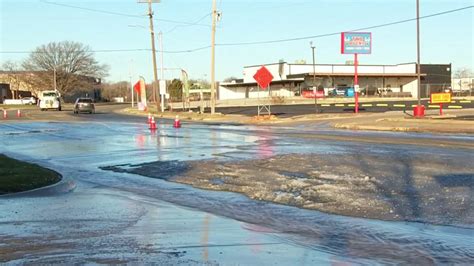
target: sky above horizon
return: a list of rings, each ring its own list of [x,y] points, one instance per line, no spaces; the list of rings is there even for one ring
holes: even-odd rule
[[[340,54],[340,32],[416,18],[416,0],[300,0],[291,1],[275,0],[217,0],[217,8],[223,15],[216,28],[216,81],[232,76],[241,78],[244,66],[276,63],[281,59],[291,64],[300,59],[312,64],[311,40],[316,45],[316,64],[343,64],[348,60],[353,60],[353,56]],[[6,61],[20,62],[27,58],[29,52],[41,45],[65,40],[80,42],[91,47],[98,62],[110,65],[109,75],[105,80],[111,82],[133,79],[143,76],[148,81],[153,78],[150,34],[148,28],[147,5],[133,0],[0,0],[0,65]],[[185,69],[193,79],[210,79],[210,66],[211,16],[212,0],[164,0],[153,5],[155,32],[163,32],[165,79],[180,78],[180,69]],[[473,34],[474,20],[474,0],[420,0],[420,17],[466,7],[470,8],[441,15],[421,19],[421,63],[452,63],[454,71],[462,67],[474,69],[474,38]],[[359,64],[394,64],[416,62],[416,20],[365,30],[372,33],[373,42],[372,54],[359,56]],[[289,39],[302,38],[297,40],[255,44],[249,45],[244,43]],[[157,60],[160,68],[160,55],[158,51]],[[160,50],[159,43],[156,39],[156,48]]]

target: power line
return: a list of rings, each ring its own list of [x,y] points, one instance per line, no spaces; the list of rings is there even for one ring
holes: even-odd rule
[[[91,50],[87,52],[97,53],[101,53],[122,52],[136,52],[151,51],[151,49],[145,48],[141,49],[107,49]],[[199,48],[180,50],[163,50],[163,53],[173,54],[174,53],[185,53],[196,52],[198,51],[207,49],[211,47],[210,45],[206,46],[200,47]],[[21,54],[40,53],[49,53],[46,51],[0,51],[1,54]],[[156,50],[156,52],[161,52],[161,50]]]
[[[292,38],[272,40],[262,41],[248,42],[226,43],[215,44],[221,46],[239,46],[252,45],[265,44],[276,43],[296,41],[326,37],[333,36],[341,34],[340,30],[339,32],[328,33],[324,34],[308,36]],[[413,18],[387,23],[371,26],[350,30],[348,31],[360,31],[389,26],[393,25],[400,24],[416,20],[418,18]],[[420,19],[423,19],[456,12],[468,9],[473,8],[474,6],[466,6],[466,7],[450,10],[420,17]]]
[[[251,42],[231,43],[226,43],[216,44],[216,46],[241,46],[252,45],[265,44],[286,42],[303,40],[319,38],[331,36],[340,35],[341,32],[330,33],[310,36],[301,37],[285,39],[262,41]],[[390,26],[393,25],[404,23],[416,20],[416,18],[412,18],[388,23],[380,24],[352,30],[350,31],[359,31]],[[89,52],[101,53],[114,52],[131,52],[146,51],[150,51],[150,49],[103,49],[99,50],[93,50]],[[466,7],[455,9],[423,16],[419,19],[423,19],[443,15],[451,13],[457,12],[468,9],[473,8],[474,6],[466,6]],[[195,52],[211,48],[210,44],[209,46],[197,47],[199,48],[181,50],[169,51],[163,51],[163,53],[188,53]],[[33,53],[37,53],[37,51],[0,51],[1,54],[16,54]]]
[[[207,13],[209,14],[206,14],[199,19],[194,22],[190,23],[192,24],[186,25],[177,25],[173,27],[173,28],[166,32],[164,33],[167,34],[168,34],[172,32],[178,28],[181,27],[187,27],[192,26],[203,25],[198,23],[200,22],[206,18],[211,15],[211,13]],[[207,24],[206,26],[208,26]]]
[[[101,13],[112,15],[123,16],[127,17],[142,18],[146,16],[144,15],[135,15],[123,13],[109,11],[105,10],[101,10],[83,7],[72,5],[55,2],[45,0],[41,0],[41,2],[48,4],[53,5],[71,8],[76,9],[78,9],[92,12]]]
[[[143,18],[147,16],[148,15],[136,15],[123,13],[104,10],[89,8],[66,4],[55,2],[45,0],[41,0],[41,2],[52,5],[60,6],[69,8],[82,10],[91,12],[100,13],[119,16],[137,18]],[[200,24],[199,24],[192,22],[179,21],[167,19],[158,19],[156,18],[153,20],[169,23],[179,24],[193,26],[201,26],[210,27],[210,25]]]

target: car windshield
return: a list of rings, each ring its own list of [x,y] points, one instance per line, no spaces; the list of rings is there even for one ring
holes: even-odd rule
[[[43,93],[43,96],[46,97],[53,97],[57,96],[57,94],[53,92],[49,92],[51,93]]]
[[[92,103],[92,99],[84,98],[82,99],[78,99],[78,103]]]

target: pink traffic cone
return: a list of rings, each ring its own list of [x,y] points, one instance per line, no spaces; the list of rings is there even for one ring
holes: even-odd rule
[[[174,121],[174,126],[173,124],[174,128],[179,128],[181,127],[181,123],[179,119],[179,116],[177,115]]]

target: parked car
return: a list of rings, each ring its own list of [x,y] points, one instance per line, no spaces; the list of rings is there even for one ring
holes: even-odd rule
[[[25,97],[21,99],[23,105],[24,104],[31,105],[35,105],[36,103],[36,98],[34,97]]]
[[[95,113],[95,107],[92,99],[90,98],[77,98],[75,102],[73,112],[75,113],[73,114],[78,114],[80,112],[86,112],[91,113],[89,114]]]

